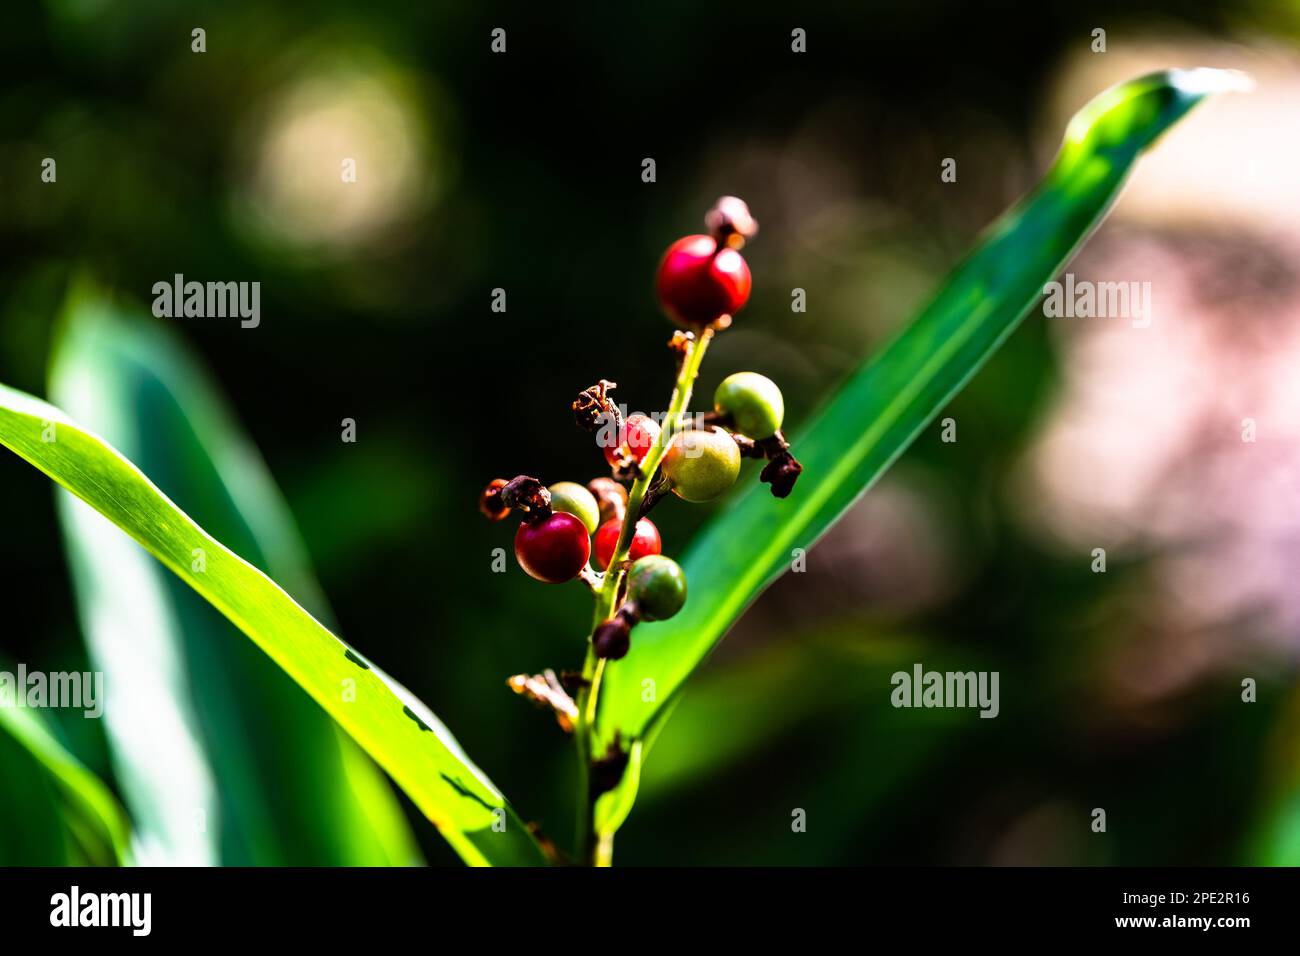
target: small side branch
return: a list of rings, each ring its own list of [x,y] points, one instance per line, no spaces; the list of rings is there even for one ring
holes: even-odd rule
[[[578,715],[577,705],[564,688],[553,670],[547,669],[540,675],[530,675],[523,674],[512,676],[507,683],[514,692],[552,709],[561,728],[567,733],[572,732]]]

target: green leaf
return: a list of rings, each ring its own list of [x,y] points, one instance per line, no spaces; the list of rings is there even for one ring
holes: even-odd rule
[[[88,648],[111,693],[104,719],[116,773],[135,822],[140,863],[148,865],[405,865],[421,859],[400,806],[377,767],[288,677],[196,593],[182,585],[99,513],[67,492],[60,492],[60,511]],[[204,369],[162,325],[119,313],[102,297],[86,287],[70,297],[52,363],[51,394],[70,414],[105,436],[229,546],[270,574],[322,619],[329,619],[286,507],[260,455],[241,433]]]
[[[890,675],[923,659],[930,668],[943,671],[944,649],[921,635],[892,633],[870,620],[852,617],[832,624],[822,623],[812,630],[795,629],[789,642],[769,643],[726,668],[704,669],[693,683],[691,693],[680,696],[673,710],[672,733],[655,739],[653,771],[643,775],[639,800],[653,800],[683,788],[704,786],[710,778],[731,773],[736,765],[760,760],[786,739],[798,739],[811,725],[833,725],[846,732],[852,725],[866,731],[883,726],[896,711],[885,694],[863,694],[866,687],[890,687]],[[913,738],[890,737],[876,741],[889,757],[873,763],[872,781],[878,784],[901,777],[911,764],[903,758],[918,758],[926,751],[936,724],[918,724]]]
[[[692,594],[683,611],[670,621],[638,627],[630,654],[606,672],[597,721],[599,741],[651,739],[684,683],[753,600],[790,566],[794,549],[808,549],[867,490],[984,363],[1036,303],[1043,289],[1109,209],[1139,154],[1211,92],[1243,88],[1246,77],[1229,71],[1201,69],[1155,73],[1111,88],[1086,105],[1069,124],[1062,149],[1042,182],[989,229],[974,250],[953,270],[932,302],[878,355],[853,376],[792,443],[805,470],[789,499],[774,500],[767,487],[754,483],[697,536],[682,562]]]
[[[920,633],[892,633],[867,618],[856,616],[806,629],[796,628],[787,642],[766,643],[723,668],[706,668],[692,683],[690,693],[680,695],[672,712],[671,731],[655,739],[654,758],[641,776],[639,832],[625,837],[640,862],[653,866],[671,860],[673,851],[644,853],[661,827],[677,825],[676,841],[713,865],[845,864],[845,846],[878,846],[887,841],[896,821],[889,803],[905,799],[910,787],[964,748],[968,734],[978,734],[989,725],[970,710],[934,709],[921,713],[891,706],[891,675],[922,660],[932,670],[982,668],[966,648],[956,653]],[[789,817],[793,807],[805,808],[810,818],[835,818],[836,827],[812,827],[794,836],[786,826],[758,841],[746,838],[758,821]],[[678,808],[708,800],[720,806],[739,799],[753,781],[766,781],[730,812],[683,820]]]
[[[0,862],[4,865],[124,865],[131,862],[130,829],[127,816],[108,787],[57,741],[40,715],[31,710],[0,705]]]
[[[1279,711],[1271,735],[1272,743],[1267,754],[1267,771],[1260,794],[1256,801],[1254,817],[1242,845],[1243,864],[1254,866],[1300,866],[1300,755],[1293,744],[1300,736],[1300,692],[1285,693],[1278,689],[1262,688],[1263,694],[1275,701]]]
[[[268,577],[203,530],[119,452],[56,407],[21,392],[0,385],[0,442],[107,517],[219,610],[277,663],[383,767],[466,861],[478,865],[545,864],[545,856],[522,821],[487,777],[469,761],[449,732],[424,705],[325,628]],[[205,555],[205,570],[192,569],[196,548]],[[345,700],[343,689],[354,685],[355,700]]]

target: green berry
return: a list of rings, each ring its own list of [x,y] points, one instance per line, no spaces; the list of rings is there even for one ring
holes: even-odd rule
[[[686,501],[703,502],[718,497],[734,484],[738,476],[741,462],[739,450],[731,436],[721,429],[713,428],[706,430],[685,430],[675,434],[663,460],[662,471],[672,483],[674,493]]]
[[[593,494],[586,488],[574,482],[565,481],[550,485],[551,507],[554,512],[563,512],[571,514],[578,518],[586,528],[589,534],[597,529],[600,519],[599,506]]]
[[[683,570],[675,561],[662,555],[650,555],[640,559],[633,564],[628,574],[628,598],[635,602],[642,618],[647,621],[665,620],[675,615],[683,606],[687,597],[687,582]]]
[[[718,412],[731,418],[739,432],[753,439],[760,440],[768,438],[781,428],[784,412],[783,396],[779,388],[771,379],[754,372],[739,372],[729,376],[718,386],[714,397],[715,407]]]

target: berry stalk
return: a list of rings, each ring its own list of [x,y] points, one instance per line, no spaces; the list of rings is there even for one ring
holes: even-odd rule
[[[625,415],[609,394],[618,384],[605,378],[581,392],[571,407],[577,426],[594,433],[612,473],[582,484],[565,480],[548,486],[528,475],[493,480],[479,497],[480,511],[493,522],[518,515],[514,554],[522,570],[549,585],[578,580],[594,595],[594,609],[582,673],[516,675],[508,682],[514,691],[552,709],[561,727],[574,733],[579,761],[575,861],[588,866],[611,866],[614,834],[631,809],[635,785],[625,775],[641,744],[625,749],[617,731],[598,753],[594,731],[606,662],[623,658],[630,651],[633,628],[641,622],[671,619],[687,601],[688,582],[680,566],[662,553],[662,540],[646,513],[669,493],[686,502],[714,501],[736,483],[744,456],[768,460],[760,477],[779,499],[788,496],[801,469],[781,433],[785,402],[776,383],[754,372],[734,372],[715,391],[712,410],[689,428],[685,418],[702,361],[713,335],[729,326],[750,295],[751,277],[740,248],[758,229],[743,200],[723,196],[705,218],[709,234],[687,236],[670,245],[656,269],[656,295],[665,314],[680,327],[668,344],[677,361],[676,381],[662,426],[642,413]]]
[[[712,328],[703,328],[685,347],[664,425],[640,464],[640,474],[631,488],[622,527],[614,553],[596,596],[593,618],[592,632],[615,614],[628,556],[643,501],[674,434],[679,430],[705,353],[713,335]],[[590,768],[592,756],[591,728],[594,724],[605,660],[597,656],[589,639],[583,674],[584,683],[578,694],[574,734],[579,756],[578,846],[581,862],[609,866],[612,855],[612,835],[601,838],[595,833],[593,817],[594,800],[590,791]]]

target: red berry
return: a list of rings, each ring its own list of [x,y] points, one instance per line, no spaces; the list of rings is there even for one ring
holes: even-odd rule
[[[537,523],[522,522],[515,536],[515,553],[519,564],[532,578],[548,583],[563,583],[574,578],[587,563],[590,553],[590,542],[587,531],[580,519],[566,512],[557,512]]]
[[[659,266],[656,279],[656,293],[663,308],[670,318],[681,325],[694,328],[709,326],[724,316],[732,316],[744,306],[751,291],[751,276],[745,260],[737,250],[718,243],[711,235],[693,235],[678,240],[669,247]]]
[[[660,426],[650,417],[638,413],[629,416],[619,429],[619,442],[617,446],[608,446],[604,448],[604,455],[611,466],[617,466],[621,457],[627,457],[638,464],[642,461],[659,436]]]
[[[658,555],[661,551],[661,539],[656,527],[648,518],[641,518],[637,523],[629,551],[628,559],[633,562],[646,555]],[[622,521],[611,520],[606,522],[597,530],[594,541],[594,557],[596,566],[602,570],[607,569],[616,549],[621,529]]]

